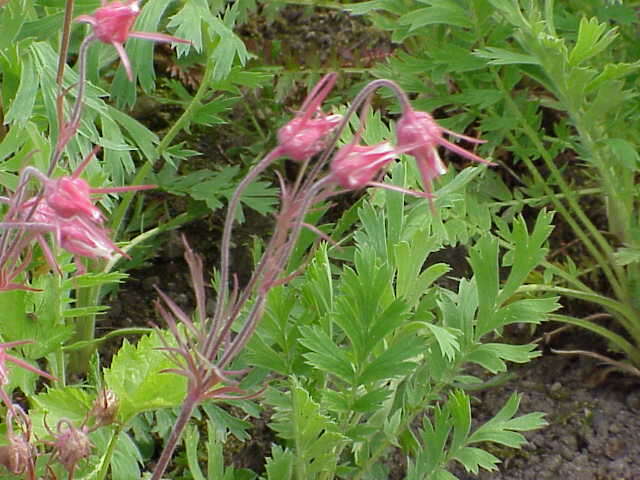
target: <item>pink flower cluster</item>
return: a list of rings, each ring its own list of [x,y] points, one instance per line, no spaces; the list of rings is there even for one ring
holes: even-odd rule
[[[57,245],[71,253],[77,258],[82,257],[93,259],[103,258],[107,259],[116,254],[126,255],[111,239],[104,224],[105,218],[92,195],[97,194],[139,190],[156,187],[151,185],[94,189],[79,176],[94,155],[95,149],[71,175],[52,179],[33,167],[27,167],[22,173],[16,194],[4,200],[11,205],[2,226],[6,230],[11,228],[27,232],[22,237],[18,236],[12,248],[7,248],[6,236],[3,242],[2,263],[3,267],[0,271],[0,290],[28,289],[11,281],[23,271],[30,261],[30,244],[33,239],[37,241],[50,268],[60,271],[56,259],[45,238],[45,234],[52,234]],[[43,185],[42,192],[26,198],[22,193],[26,188],[30,178],[37,178]],[[23,255],[21,263],[6,257],[5,253],[7,249],[16,257]],[[82,268],[80,263],[76,262],[81,272]]]
[[[432,180],[445,173],[447,169],[438,153],[437,146],[442,146],[461,156],[474,161],[492,165],[492,163],[443,138],[444,132],[472,143],[484,143],[484,141],[452,132],[440,126],[430,114],[412,109],[404,93],[392,82],[386,81],[385,85],[398,90],[403,101],[403,109],[402,114],[396,125],[397,142],[395,146],[388,142],[384,142],[369,146],[360,145],[360,133],[356,134],[352,142],[340,148],[332,158],[330,166],[332,179],[334,183],[347,190],[356,190],[371,186],[378,186],[402,191],[415,195],[431,198]],[[297,161],[304,161],[328,147],[328,137],[342,121],[341,115],[326,115],[319,107],[335,83],[336,74],[328,74],[318,84],[309,95],[298,115],[278,131],[279,148],[283,154]],[[425,193],[417,193],[378,183],[374,181],[389,163],[404,153],[413,156],[417,163]]]

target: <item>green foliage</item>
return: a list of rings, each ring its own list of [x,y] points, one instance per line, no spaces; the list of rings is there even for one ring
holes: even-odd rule
[[[421,434],[425,448],[409,466],[407,480],[428,479],[453,479],[457,478],[441,467],[452,461],[460,462],[468,473],[478,474],[480,468],[490,471],[495,471],[500,460],[490,453],[480,448],[471,446],[479,443],[492,442],[517,449],[526,442],[524,436],[518,432],[541,428],[547,424],[540,414],[530,414],[514,418],[520,399],[517,394],[513,394],[497,415],[471,433],[471,411],[469,397],[462,391],[453,391],[443,405],[436,406],[431,420],[428,416],[424,418]]]
[[[158,333],[154,333],[141,338],[135,346],[130,344],[126,340],[114,358],[109,368],[104,370],[104,381],[106,386],[116,394],[119,401],[118,418],[121,423],[126,424],[136,415],[145,411],[176,406],[181,404],[186,394],[186,379],[166,370],[176,367],[162,350],[165,346]]]
[[[474,188],[470,182],[480,172],[468,169],[456,176],[447,176],[438,192],[441,205],[438,218],[431,215],[425,201],[408,200],[398,192],[377,192],[372,201],[364,201],[358,211],[359,224],[353,234],[353,248],[338,249],[323,245],[316,252],[303,274],[287,288],[272,290],[265,318],[250,344],[246,360],[294,378],[293,383],[275,382],[265,398],[275,409],[271,426],[285,442],[286,449],[275,449],[268,463],[268,478],[275,478],[270,469],[286,478],[308,478],[309,445],[295,436],[313,430],[307,441],[320,441],[320,433],[340,432],[341,437],[332,438],[325,450],[341,462],[324,467],[331,478],[342,473],[360,477],[369,471],[384,472],[381,455],[394,444],[415,460],[410,478],[453,478],[446,470],[451,461],[459,461],[472,473],[480,468],[494,470],[498,460],[482,448],[482,442],[493,441],[519,447],[524,439],[517,431],[538,428],[544,424],[538,414],[513,418],[519,400],[514,396],[496,417],[471,433],[468,397],[454,386],[478,386],[482,381],[463,371],[468,363],[476,363],[492,374],[506,371],[508,362],[525,363],[538,355],[532,344],[512,345],[499,342],[501,329],[512,323],[538,323],[559,307],[556,297],[527,297],[518,291],[544,259],[553,216],[542,210],[530,232],[523,218],[517,218],[510,229],[505,221],[499,224],[500,239],[481,231],[468,212],[467,198]],[[430,255],[462,238],[477,238],[469,256],[474,276],[459,280],[457,289],[444,288],[437,281],[451,269],[447,264],[430,261]],[[417,181],[405,164],[399,164],[391,170],[390,182],[400,186]],[[415,437],[408,427],[421,412],[426,412],[423,434]],[[349,263],[337,269],[332,260],[334,254]],[[450,392],[450,401],[438,402],[444,392]],[[305,416],[295,410],[298,405],[305,406]],[[509,274],[500,282],[499,268]]]
[[[275,406],[276,410],[272,418],[271,426],[283,439],[291,442],[295,447],[296,454],[295,463],[296,478],[317,479],[327,472],[335,471],[341,445],[345,443],[346,439],[340,432],[336,423],[322,411],[320,405],[315,402],[301,384],[293,376],[290,391],[286,394],[282,394],[271,391],[269,395],[271,403]],[[272,466],[275,462],[283,462],[277,459],[271,461]],[[279,465],[278,469],[285,468]]]
[[[472,122],[488,143],[479,150],[504,160],[522,186],[507,190],[486,175],[469,197],[490,199],[489,208],[475,209],[469,201],[470,214],[485,225],[495,216],[502,238],[520,247],[514,258],[526,257],[526,246],[517,238],[509,239],[504,226],[521,212],[525,205],[540,207],[551,206],[584,247],[585,258],[574,259],[578,269],[565,269],[568,259],[560,260],[545,277],[548,289],[570,287],[583,299],[604,284],[612,286],[615,307],[596,301],[611,313],[636,345],[630,350],[613,335],[605,335],[616,349],[622,349],[636,366],[640,364],[640,331],[637,296],[640,271],[637,262],[628,261],[624,253],[637,249],[640,236],[636,179],[640,168],[638,161],[638,98],[634,91],[640,69],[640,51],[634,39],[638,22],[632,5],[587,1],[566,2],[515,0],[406,1],[402,5],[382,0],[344,5],[345,10],[368,17],[377,27],[389,31],[394,41],[403,43],[396,53],[372,70],[377,76],[397,79],[404,88],[418,95],[415,105],[447,116],[446,125],[454,130],[467,128]],[[523,265],[513,269],[511,284],[504,285],[504,296],[510,296],[527,267]],[[495,269],[488,273],[491,286],[485,286],[480,296],[495,294]],[[595,271],[605,279],[602,283],[593,280]],[[493,255],[488,247],[478,254]],[[480,306],[484,314],[490,305]],[[613,258],[624,258],[615,264]]]

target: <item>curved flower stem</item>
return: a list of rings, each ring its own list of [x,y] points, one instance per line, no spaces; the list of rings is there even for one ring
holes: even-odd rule
[[[371,82],[364,87],[353,100],[339,125],[338,125],[332,138],[324,152],[310,171],[307,177],[307,181],[302,185],[302,189],[309,188],[312,183],[316,181],[321,171],[330,159],[339,139],[347,125],[351,117],[367,100],[378,88],[387,87],[394,93],[398,100],[403,111],[412,106],[405,92],[393,81],[386,79],[379,79]]]
[[[63,99],[63,80],[67,59],[71,25],[73,14],[74,0],[66,0],[63,23],[63,30],[60,45],[60,50],[58,62],[58,67],[56,77],[56,83],[58,87],[58,96],[56,100],[56,109],[58,118],[59,130],[62,130],[64,118],[63,107],[64,104]]]
[[[229,275],[229,263],[231,236],[238,206],[242,195],[247,187],[276,159],[281,156],[281,149],[277,146],[263,158],[257,165],[252,168],[239,184],[235,190],[229,202],[226,215],[220,249],[221,262],[220,267],[220,280],[215,311],[213,317],[213,327],[214,331],[223,321],[225,308],[224,308],[227,296]],[[208,344],[204,350],[208,352]]]

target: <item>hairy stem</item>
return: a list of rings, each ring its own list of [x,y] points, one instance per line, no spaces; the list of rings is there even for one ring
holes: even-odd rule
[[[183,403],[179,414],[174,425],[170,435],[165,444],[164,448],[156,465],[150,480],[161,480],[185,429],[192,415],[200,400],[200,392],[191,392],[188,393]]]

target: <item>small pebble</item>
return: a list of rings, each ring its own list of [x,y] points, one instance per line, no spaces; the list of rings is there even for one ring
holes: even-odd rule
[[[551,385],[550,390],[552,392],[557,392],[562,388],[562,384],[559,382],[555,382]]]

